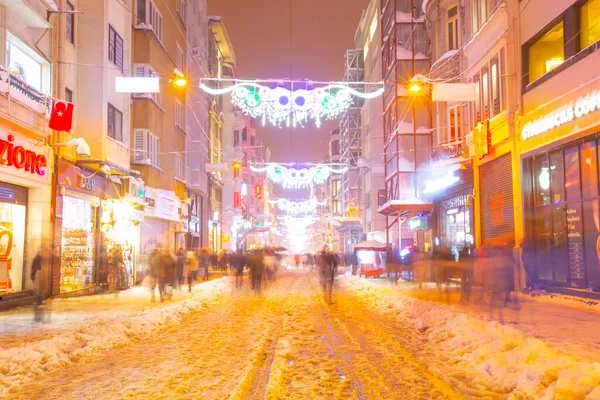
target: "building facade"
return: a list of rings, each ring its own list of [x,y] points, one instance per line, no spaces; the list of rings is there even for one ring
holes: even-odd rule
[[[5,150],[2,154],[2,166],[0,170],[0,239],[3,244],[0,256],[0,295],[9,301],[11,294],[16,296],[33,289],[33,282],[29,279],[31,262],[43,244],[50,245],[53,239],[52,222],[53,173],[55,162],[51,145],[54,136],[49,128],[46,115],[49,110],[49,100],[55,87],[52,70],[56,55],[54,50],[52,18],[48,23],[47,12],[59,9],[41,0],[26,1],[28,12],[19,4],[7,2],[0,5],[0,118],[0,136]],[[53,270],[44,267],[40,284],[43,294],[50,291]]]
[[[521,166],[524,219],[525,262],[528,275],[538,284],[600,290],[600,280],[598,201],[598,142],[600,102],[600,79],[597,66],[600,59],[599,44],[600,0],[547,2],[532,0],[529,5],[518,4],[522,20],[529,23],[520,23],[518,49],[521,69],[515,87],[522,106],[516,122],[516,139]],[[521,232],[517,231],[517,240]]]

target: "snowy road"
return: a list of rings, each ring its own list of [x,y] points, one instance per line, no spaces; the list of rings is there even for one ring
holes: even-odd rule
[[[149,399],[330,399],[428,399],[485,397],[490,398],[504,398],[506,393],[469,380],[469,374],[439,357],[439,351],[427,345],[422,332],[383,313],[378,313],[365,305],[365,300],[349,289],[338,288],[333,305],[326,305],[320,295],[316,277],[298,273],[282,277],[260,296],[247,291],[229,292],[218,302],[187,314],[179,325],[171,325],[119,347],[76,360],[63,368],[46,373],[11,394],[11,398],[36,399],[113,399],[124,398]]]

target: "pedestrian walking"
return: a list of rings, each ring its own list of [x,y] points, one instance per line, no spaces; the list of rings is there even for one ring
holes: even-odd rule
[[[188,292],[192,292],[192,285],[194,277],[198,269],[198,259],[193,251],[188,251],[187,255],[187,259],[184,268],[184,275],[188,285]]]
[[[180,290],[185,280],[184,271],[184,266],[186,262],[186,255],[183,248],[179,248],[176,254],[175,269],[175,276],[174,283],[175,283],[174,287]]]
[[[339,264],[338,263],[339,258],[333,253],[329,251],[328,245],[325,245],[320,255],[320,277],[323,293],[324,299],[328,304],[332,304],[332,298],[333,284],[335,273]]]
[[[163,265],[161,261],[161,251],[160,247],[154,248],[149,256],[150,274],[151,279],[150,286],[151,298],[151,302],[156,302],[155,294],[155,290],[158,285],[159,296],[162,303],[164,300],[164,281],[165,283],[164,274],[164,269]],[[161,280],[159,283],[159,278]]]
[[[172,300],[173,288],[175,287],[176,281],[175,261],[172,257],[168,249],[164,249],[162,255],[161,260],[164,266],[165,275],[165,279],[164,288],[165,298],[170,301]]]
[[[44,322],[44,313],[42,305],[43,298],[46,294],[44,288],[48,283],[47,277],[52,265],[53,255],[48,245],[42,244],[41,249],[34,258],[32,264],[30,277],[32,281],[36,298],[34,304],[34,321],[39,322]]]
[[[202,279],[206,281],[209,280],[209,267],[213,260],[213,257],[209,255],[207,250],[203,250],[202,252],[201,261],[202,275]]]
[[[251,281],[251,288],[256,291],[257,294],[260,294],[262,287],[263,276],[265,273],[264,258],[262,253],[257,251],[251,254],[247,257],[247,264],[250,271]]]
[[[233,269],[235,274],[235,278],[236,288],[241,289],[243,286],[243,271],[246,264],[246,258],[240,250],[234,254],[232,254],[230,260],[230,264]]]

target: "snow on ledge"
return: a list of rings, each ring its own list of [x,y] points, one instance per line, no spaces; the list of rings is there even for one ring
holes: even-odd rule
[[[231,289],[232,281],[229,276],[204,283],[196,286],[191,298],[162,307],[155,307],[145,311],[132,312],[109,318],[92,318],[91,322],[70,332],[61,333],[51,338],[24,344],[20,347],[5,349],[0,349],[0,397],[11,392],[11,388],[18,386],[50,370],[58,368],[70,363],[75,359],[91,354],[97,351],[105,351],[117,345],[127,343],[134,337],[145,336],[169,324],[180,324],[183,317],[191,312],[205,307],[209,304],[217,302],[223,294]]]
[[[393,313],[400,322],[413,326],[425,335],[425,340],[440,352],[439,359],[446,359],[448,364],[459,364],[475,384],[480,383],[500,388],[509,393],[508,399],[580,399],[593,400],[600,399],[600,363],[579,362],[570,357],[557,354],[539,339],[528,337],[520,331],[512,327],[478,319],[447,305],[412,298],[397,291],[385,288],[361,278],[347,275],[340,279],[341,285],[356,293],[357,297],[369,308],[382,313]]]

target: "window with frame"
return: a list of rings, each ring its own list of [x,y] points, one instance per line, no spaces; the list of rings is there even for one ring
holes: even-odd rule
[[[107,135],[111,138],[120,142],[125,143],[123,135],[123,114],[109,102],[108,106],[107,119]]]
[[[184,108],[182,104],[179,100],[175,99],[175,124],[181,128],[182,130],[184,127]]]
[[[239,130],[234,130],[234,136],[233,134],[234,143],[234,147],[236,147],[240,145],[240,134]]]
[[[136,77],[157,77],[157,75],[152,69],[149,65],[141,64],[134,64],[134,72]],[[149,98],[153,100],[160,106],[161,104],[161,97],[160,93],[134,93],[133,96],[135,98]]]
[[[491,103],[491,116],[494,116],[500,113],[501,106],[500,81],[500,72],[497,58],[493,58],[490,63],[490,81]]]
[[[73,93],[70,89],[66,88],[65,89],[65,101],[70,102],[68,103],[73,103]]]
[[[458,8],[456,5],[448,9],[447,14],[447,40],[448,51],[458,49],[459,34],[458,27]]]
[[[109,61],[114,64],[119,71],[123,72],[123,40],[121,37],[111,25],[109,25],[109,36],[108,57]]]
[[[174,155],[174,178],[178,180],[183,181],[185,180],[185,170],[184,157],[182,154],[176,153]]]
[[[247,129],[245,126],[242,130],[242,141],[245,142],[247,141]]]
[[[185,9],[186,5],[185,0],[177,0],[176,5],[176,10],[181,19],[181,20],[185,27]]]
[[[75,29],[75,24],[74,13],[71,13],[75,10],[73,5],[68,1],[66,3],[66,12],[67,10],[66,19],[66,37],[67,41],[73,44],[74,44]]]
[[[564,22],[561,20],[553,26],[552,26],[536,40],[528,46],[527,50],[528,54],[528,78],[527,83],[532,83],[563,63],[565,58],[564,29]]]
[[[158,40],[162,42],[163,35],[163,31],[162,16],[158,10],[155,4],[152,0],[137,0],[136,16],[137,20],[137,24],[143,24],[147,26],[141,26],[138,28],[147,29],[151,29],[157,38]]]
[[[581,34],[580,38],[581,44],[581,49],[584,49],[597,42],[600,40],[600,0],[588,0],[580,6],[580,26]]]
[[[482,108],[482,121],[491,117],[490,112],[490,92],[489,88],[490,84],[489,79],[489,72],[486,68],[481,71],[481,86]]]
[[[253,146],[255,145],[255,136],[251,136],[250,139],[250,145]]]
[[[185,57],[184,53],[179,44],[180,43],[176,43],[176,60],[177,66],[180,71],[185,74]]]
[[[145,129],[134,129],[134,164],[140,164],[151,165],[157,168],[160,168],[160,142],[157,136]]]
[[[462,138],[461,127],[461,107],[457,105],[458,106],[449,107],[448,110],[449,141],[454,141]]]

